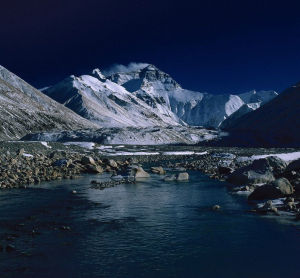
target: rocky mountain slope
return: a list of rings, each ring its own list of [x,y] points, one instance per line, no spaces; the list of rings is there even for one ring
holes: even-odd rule
[[[96,128],[96,125],[79,116],[69,109],[53,100],[31,86],[23,80],[0,65],[0,112],[1,116],[0,121],[0,139],[3,140],[19,138],[31,132],[36,132],[48,130],[54,130],[90,128]]]
[[[238,110],[233,113],[226,119],[221,123],[220,128],[225,130],[229,127],[234,125],[237,120],[244,115],[253,111],[254,111],[260,107],[261,106],[257,103],[248,103],[250,104],[245,104],[241,106]]]
[[[245,145],[254,144],[262,146],[287,146],[300,147],[300,83],[299,83],[283,91],[279,96],[269,102],[260,108],[250,113],[248,113],[226,125],[226,130],[230,131],[231,135],[229,139],[233,141],[237,141]]]
[[[72,76],[53,86],[45,89],[43,92],[85,118],[90,120],[105,127],[124,127],[133,126],[142,127],[157,126],[186,125],[210,127],[219,127],[223,121],[245,104],[254,103],[258,107],[275,97],[277,93],[273,91],[263,91],[259,92],[253,91],[238,95],[215,95],[187,90],[182,88],[171,76],[152,65],[146,64],[141,68],[135,69],[131,71],[118,72],[107,75],[102,74],[99,69],[93,70],[90,74],[84,75],[78,77]]]
[[[83,75],[79,77],[71,76],[56,85],[45,90],[44,93],[71,109],[81,116],[90,120],[104,127],[115,127],[138,126],[140,127],[155,126],[179,125],[180,119],[162,104],[158,98],[152,106],[142,99],[128,91],[123,87],[102,76],[99,70],[95,69],[90,75]]]

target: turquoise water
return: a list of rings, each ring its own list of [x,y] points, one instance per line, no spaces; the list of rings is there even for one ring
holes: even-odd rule
[[[281,223],[275,218],[267,218],[247,213],[248,207],[245,197],[231,194],[227,190],[225,184],[208,178],[198,172],[190,172],[191,182],[173,183],[163,183],[157,175],[146,181],[132,185],[121,185],[101,191],[89,188],[90,181],[96,177],[87,176],[77,180],[54,182],[42,185],[37,189],[0,191],[0,243],[5,245],[9,236],[13,234],[11,242],[17,250],[10,253],[0,252],[0,269],[1,277],[49,278],[58,277],[133,277],[174,277],[261,278],[295,278],[300,277],[299,262],[300,240],[300,230],[292,223]],[[219,211],[212,211],[211,206],[218,204],[223,208]],[[71,194],[73,189],[77,189],[77,195]]]

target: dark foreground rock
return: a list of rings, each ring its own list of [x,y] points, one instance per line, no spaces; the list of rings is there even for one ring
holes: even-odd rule
[[[229,176],[227,180],[229,182],[236,185],[253,184],[262,184],[269,183],[275,180],[275,178],[284,172],[287,166],[287,163],[281,159],[277,157],[272,156],[265,158],[255,160],[249,165],[238,169],[231,174]]]
[[[248,199],[251,200],[255,200],[274,199],[281,198],[292,195],[294,192],[293,186],[290,183],[286,178],[280,178],[269,184],[263,185],[258,187],[249,195]]]

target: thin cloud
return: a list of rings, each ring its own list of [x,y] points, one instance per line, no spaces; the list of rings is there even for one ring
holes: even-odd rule
[[[135,71],[142,69],[148,66],[150,64],[144,63],[139,63],[131,62],[133,63],[129,63],[127,66],[120,64],[115,64],[108,68],[103,71],[103,74],[107,76],[112,75],[112,74],[121,72],[124,73]]]

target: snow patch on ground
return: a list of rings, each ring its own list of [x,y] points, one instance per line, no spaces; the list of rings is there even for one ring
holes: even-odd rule
[[[108,149],[112,149],[114,147],[110,146],[103,145],[98,147],[97,148],[97,149],[102,150]]]
[[[202,152],[195,152],[195,155],[205,155],[209,153],[206,151]]]
[[[158,155],[161,153],[157,152],[118,152],[114,153],[101,153],[106,155],[109,156],[133,156],[150,155]]]
[[[31,154],[23,153],[23,156],[26,157],[35,157]]]
[[[66,145],[75,145],[83,148],[90,149],[90,150],[94,149],[95,145],[95,143],[91,142],[67,142],[63,144]]]
[[[196,153],[193,151],[172,151],[168,152],[163,152],[162,155],[193,155]]]
[[[274,154],[262,155],[256,155],[249,157],[239,157],[237,160],[240,162],[252,160],[257,160],[263,158],[269,157],[272,156],[276,156],[287,162],[299,159],[300,157],[300,152],[293,152],[289,153]]]
[[[41,144],[47,148],[52,148],[52,147],[48,145],[48,142],[42,141]]]

